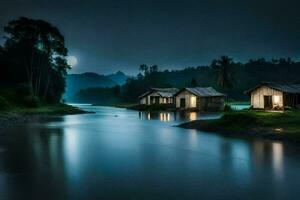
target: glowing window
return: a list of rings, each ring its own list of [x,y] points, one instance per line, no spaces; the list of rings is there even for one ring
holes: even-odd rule
[[[275,105],[278,105],[280,101],[280,96],[276,95],[274,95],[273,100]]]
[[[196,107],[196,97],[194,96],[193,95],[190,99],[190,107]]]
[[[163,103],[167,103],[167,98],[164,98],[163,101]]]

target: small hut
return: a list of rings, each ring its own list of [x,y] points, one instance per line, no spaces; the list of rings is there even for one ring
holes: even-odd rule
[[[174,96],[176,100],[176,108],[181,109],[195,109],[203,111],[214,110],[221,110],[224,108],[225,96],[225,95],[215,90],[214,88],[210,87],[195,87],[193,88],[184,88],[177,92]]]
[[[260,84],[249,90],[245,92],[246,94],[251,95],[251,106],[256,109],[283,109],[283,108],[288,106],[293,108],[298,107],[300,106],[300,84],[282,84],[276,83],[266,82]]]
[[[139,103],[142,104],[150,105],[153,104],[174,104],[174,99],[173,95],[180,89],[174,88],[151,88],[150,90],[140,96],[139,97]]]

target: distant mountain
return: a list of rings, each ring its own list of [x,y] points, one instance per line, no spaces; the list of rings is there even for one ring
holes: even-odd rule
[[[121,85],[125,84],[128,77],[128,76],[123,73],[124,72],[119,71],[113,74],[107,75],[107,77],[111,79],[111,80],[115,82],[119,85]]]
[[[90,88],[105,87],[111,87],[119,84],[110,78],[109,77],[104,75],[100,75],[96,73],[90,72],[85,72],[87,73],[79,74],[71,74],[67,75],[66,82],[66,91],[64,96],[65,100],[70,101],[74,95],[82,89]]]

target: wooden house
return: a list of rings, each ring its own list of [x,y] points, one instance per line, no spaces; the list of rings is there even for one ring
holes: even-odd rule
[[[215,90],[214,88],[210,87],[196,87],[192,88],[184,88],[180,90],[174,95],[176,103],[176,108],[181,109],[196,109],[202,111],[217,110],[221,110],[224,108],[224,104],[226,95],[223,94]]]
[[[142,104],[150,105],[153,104],[174,104],[174,99],[173,95],[180,90],[176,88],[151,88],[150,90],[140,96],[139,97],[139,103]]]
[[[266,82],[267,83],[262,83],[249,90],[245,92],[246,94],[251,95],[251,104],[252,108],[259,109],[284,109],[284,107],[299,107],[300,105],[300,84],[282,84]]]

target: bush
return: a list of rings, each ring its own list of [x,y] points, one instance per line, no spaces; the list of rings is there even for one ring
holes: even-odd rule
[[[10,108],[10,104],[2,97],[0,95],[0,111],[5,111],[9,109]]]
[[[31,108],[38,107],[40,105],[40,101],[38,97],[30,95],[28,96],[26,96],[23,100],[23,102],[24,106],[29,107],[33,107]]]

